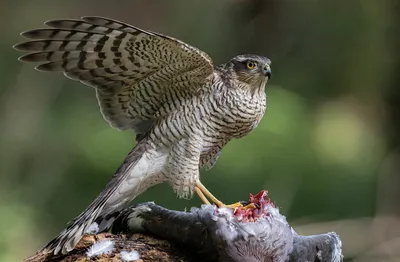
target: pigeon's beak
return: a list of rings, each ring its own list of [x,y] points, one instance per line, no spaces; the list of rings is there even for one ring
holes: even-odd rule
[[[272,75],[272,73],[271,69],[269,65],[268,65],[264,67],[263,70],[263,75],[268,77],[270,79]]]

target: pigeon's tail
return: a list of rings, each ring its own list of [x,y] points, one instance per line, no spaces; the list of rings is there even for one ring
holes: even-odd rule
[[[61,253],[65,254],[73,250],[82,237],[94,222],[98,223],[99,229],[98,231],[101,232],[109,229],[116,217],[116,214],[129,202],[153,184],[144,179],[161,172],[158,170],[162,165],[159,154],[155,150],[150,148],[146,140],[143,138],[129,154],[126,158],[124,162],[117,171],[102,193],[90,204],[86,210],[77,217],[55,238],[39,251],[48,253],[52,252],[55,254]],[[158,165],[154,163],[158,161]]]

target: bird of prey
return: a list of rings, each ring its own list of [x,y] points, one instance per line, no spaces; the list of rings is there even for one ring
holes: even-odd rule
[[[43,248],[42,252],[67,253],[72,250],[92,223],[97,221],[100,231],[108,230],[113,221],[113,216],[137,196],[153,185],[165,182],[169,183],[180,198],[190,198],[195,191],[204,203],[209,203],[207,198],[219,206],[225,205],[213,196],[200,181],[199,168],[211,168],[216,162],[223,148],[231,139],[245,136],[257,126],[263,116],[266,109],[265,85],[271,76],[270,59],[256,55],[239,55],[215,68],[212,61],[206,53],[177,39],[157,33],[143,30],[125,23],[106,18],[90,16],[79,19],[52,20],[45,23],[49,28],[25,31],[21,35],[31,40],[13,46],[17,50],[30,52],[18,58],[25,62],[39,62],[36,70],[62,72],[67,77],[95,88],[102,115],[111,126],[121,130],[135,130],[137,143],[100,195],[54,239]]]

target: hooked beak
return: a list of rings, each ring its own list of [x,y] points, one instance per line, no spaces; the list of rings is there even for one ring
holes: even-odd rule
[[[270,79],[272,75],[272,73],[271,69],[269,65],[268,65],[264,67],[262,71],[264,76],[266,76]]]

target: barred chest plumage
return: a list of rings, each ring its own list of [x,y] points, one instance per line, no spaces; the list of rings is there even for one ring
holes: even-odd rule
[[[264,115],[266,108],[266,97],[263,86],[256,90],[244,90],[236,88],[231,88],[216,92],[211,95],[207,104],[210,104],[211,109],[209,113],[210,120],[212,124],[212,131],[220,134],[228,139],[235,138],[239,138],[244,136],[251,132],[258,124]]]
[[[203,132],[203,148],[200,162],[200,166],[204,166],[209,169],[215,164],[223,147],[232,139],[242,137],[248,134],[257,127],[265,112],[266,108],[266,96],[263,89],[256,92],[245,92],[236,89],[218,91],[208,95],[204,98],[201,107],[196,107],[200,113],[198,117],[202,121],[196,121],[195,126],[198,122]]]

